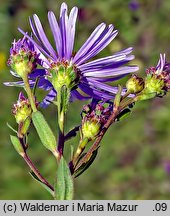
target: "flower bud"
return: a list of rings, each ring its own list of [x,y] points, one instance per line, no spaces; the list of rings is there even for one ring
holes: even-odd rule
[[[16,42],[14,41],[12,46],[10,50],[10,57],[8,60],[8,65],[10,65],[13,70],[21,77],[25,76],[32,72],[35,68],[36,69],[39,59],[39,54],[37,54],[36,49],[32,43],[25,37],[21,39],[20,39]]]
[[[126,86],[128,92],[134,94],[132,93],[136,94],[140,92],[144,89],[144,83],[143,78],[139,77],[136,75],[132,75],[132,77],[127,81]]]
[[[93,121],[85,121],[82,126],[82,131],[83,137],[89,139],[89,140],[93,140],[98,134],[100,130],[101,126],[101,124],[96,121],[97,122]]]
[[[32,112],[31,106],[28,100],[28,98],[27,100],[21,92],[19,95],[19,97],[17,103],[13,105],[12,113],[13,113],[16,119],[16,122],[19,124],[24,122],[27,118],[31,116]]]
[[[110,102],[107,103],[93,100],[92,103],[85,106],[84,107],[82,111],[82,129],[81,127],[82,137],[83,139],[87,138],[89,140],[94,140],[96,137],[100,132],[102,128],[109,118],[113,110],[113,104]]]
[[[147,75],[145,79],[145,87],[143,91],[136,97],[136,100],[144,100],[156,97],[156,96],[161,97],[165,95],[170,88],[170,72],[169,74],[170,68],[170,63],[167,63],[165,54],[160,54],[160,57],[158,63],[156,67],[151,67],[146,70],[146,73]]]
[[[14,114],[16,121],[18,125],[18,136],[21,138],[26,134],[28,130],[31,123],[31,121],[32,109],[28,99],[26,99],[22,93],[22,91],[19,95],[19,97],[17,103],[13,105],[12,113]]]

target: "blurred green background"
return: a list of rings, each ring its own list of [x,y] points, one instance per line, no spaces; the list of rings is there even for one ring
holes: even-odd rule
[[[132,114],[129,118],[113,125],[104,138],[97,158],[93,165],[83,175],[76,179],[75,184],[75,199],[170,199],[170,94],[162,99],[157,99],[136,104]],[[136,1],[139,5],[134,9],[131,4],[135,1],[122,0],[73,0],[71,1],[66,1],[70,8],[75,5],[80,8],[76,34],[75,50],[77,50],[97,25],[102,22],[113,23],[119,31],[119,35],[99,56],[109,55],[114,52],[133,45],[136,58],[135,62],[141,67],[139,73],[142,75],[147,67],[156,65],[161,52],[167,54],[167,58],[170,62],[170,0],[146,0]],[[13,133],[6,127],[6,121],[15,127],[15,123],[14,118],[11,114],[11,106],[17,100],[19,89],[12,87],[5,87],[2,83],[5,81],[14,81],[14,78],[10,74],[6,64],[11,43],[14,38],[19,39],[21,35],[16,28],[20,26],[25,31],[30,31],[28,17],[34,13],[38,14],[48,33],[47,11],[53,10],[58,17],[59,13],[59,8],[62,1],[58,0],[28,0],[0,0],[0,93],[0,163],[0,199],[52,199],[37,183],[32,180],[30,175],[28,174],[29,170],[20,156],[16,153],[11,144],[9,138],[9,133]],[[35,133],[31,129],[29,153],[33,160],[44,175],[52,182],[56,174],[56,162],[49,152],[44,149]],[[69,113],[67,117],[67,129],[79,124],[82,102],[75,102],[70,107]],[[56,129],[56,124],[55,120],[56,114],[53,106],[51,106],[44,115],[49,119],[50,126]],[[68,153],[70,149],[68,142],[66,146]]]

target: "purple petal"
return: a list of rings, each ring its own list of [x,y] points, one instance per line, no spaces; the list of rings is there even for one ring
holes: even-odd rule
[[[90,79],[95,80],[101,82],[112,82],[120,79],[126,76],[126,74],[124,74],[119,76],[108,78],[96,78],[90,77]]]
[[[121,54],[124,55],[122,54],[126,55],[130,54],[133,50],[133,47],[129,47],[129,48],[124,49],[117,52],[116,51],[116,56],[117,54]]]
[[[114,98],[114,96],[110,95],[110,94],[98,89],[94,88],[93,86],[89,86],[88,83],[81,83],[80,85],[79,83],[79,88],[88,95],[97,99],[105,99],[109,100]]]
[[[52,56],[56,61],[57,58],[56,53],[55,51],[48,40],[45,33],[43,29],[40,21],[37,15],[35,13],[33,16],[35,24],[39,37],[41,41]]]
[[[81,93],[76,90],[74,90],[71,92],[71,96],[70,101],[72,102],[77,99],[80,100],[87,100],[91,98],[92,97],[84,96],[81,94],[79,94]]]
[[[68,27],[68,20],[67,9],[67,5],[64,3],[62,3],[60,11],[60,28],[62,43],[62,58],[65,58],[67,54],[67,37],[68,37],[67,35],[68,31],[67,33]]]
[[[163,71],[163,69],[165,65],[166,60],[166,56],[167,55],[163,54],[164,55],[160,54],[160,58],[156,67],[156,70]]]
[[[37,86],[38,84],[38,87],[48,91],[49,90],[53,87],[50,81],[49,81],[43,77],[42,76],[39,80]]]
[[[111,56],[103,58],[86,63],[80,66],[79,65],[79,69],[83,72],[84,71],[88,72],[87,71],[91,72],[89,71],[93,70],[97,70],[101,68],[102,69],[107,68],[109,66],[111,68],[117,67],[130,61],[134,59],[134,56],[132,55],[128,56],[124,55],[117,55],[119,56],[113,55],[115,56]]]
[[[40,105],[42,108],[46,108],[55,98],[57,93],[56,92],[54,89],[51,89],[50,91],[43,100],[40,104]]]
[[[10,72],[14,77],[21,78],[18,74],[11,70],[10,71]]]
[[[53,59],[55,62],[55,59],[44,49],[39,45],[26,33],[22,30],[22,29],[18,28],[19,31],[32,42],[35,46],[47,56],[49,57],[47,58]]]
[[[112,69],[108,68],[109,69],[100,69],[96,71],[94,70],[93,72],[91,69],[91,72],[86,72],[86,70],[83,74],[83,76],[88,77],[102,77],[115,76],[125,74],[131,73],[137,71],[139,68],[136,66],[125,66],[121,67]]]
[[[115,94],[117,93],[117,87],[115,91],[115,87],[110,86],[106,84],[96,81],[93,79],[93,80],[89,78],[88,80],[88,78],[86,79],[89,85],[95,87],[96,88],[103,89],[108,92]]]
[[[74,43],[75,33],[75,28],[77,17],[78,12],[78,8],[76,7],[72,8],[72,9],[69,16],[68,27],[68,31],[67,46],[67,59],[69,59],[70,60],[72,55]]]
[[[17,82],[4,82],[3,84],[7,86],[11,86],[20,87],[24,87],[24,82],[23,81],[19,81]],[[35,81],[29,80],[29,83],[32,88],[35,83]]]
[[[100,36],[101,34],[104,30],[106,26],[106,24],[105,23],[101,23],[101,24],[97,26],[90,36],[82,46],[76,54],[73,60],[73,63],[77,63],[82,57],[83,56],[88,53],[88,51],[94,43]]]
[[[49,22],[51,29],[51,30],[53,34],[54,39],[57,51],[59,58],[62,58],[62,40],[59,26],[55,16],[53,12],[51,10],[49,13],[48,11],[48,16]]]
[[[23,93],[21,91],[19,94],[18,101],[26,100],[26,99]]]
[[[34,35],[40,44],[41,43],[43,45],[40,38],[37,30],[31,17],[29,17],[29,21],[32,31]]]
[[[113,31],[113,27],[111,24],[101,35],[98,39],[88,51],[88,53],[82,57],[82,58],[78,60],[80,61],[77,61],[77,65],[80,65],[96,55],[102,50],[115,38],[118,33],[118,31],[117,30]]]
[[[36,79],[38,77],[46,75],[46,70],[44,69],[38,69],[34,70],[31,74],[30,72],[29,77],[30,78],[33,79],[31,78]]]

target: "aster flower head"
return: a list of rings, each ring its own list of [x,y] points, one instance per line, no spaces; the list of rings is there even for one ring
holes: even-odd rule
[[[137,99],[141,100],[145,99],[149,99],[157,96],[160,97],[164,96],[169,90],[170,88],[170,63],[167,63],[165,54],[160,54],[160,58],[156,67],[151,67],[145,71],[147,75],[145,79],[144,89],[143,90]]]
[[[73,7],[68,15],[68,9],[66,3],[62,3],[60,11],[59,24],[52,10],[48,12],[48,19],[55,43],[55,49],[50,43],[45,33],[41,23],[37,15],[33,15],[33,19],[30,17],[30,24],[34,39],[20,29],[19,29],[46,57],[46,65],[45,69],[47,69],[49,73],[49,79],[53,85],[53,98],[58,90],[57,84],[59,79],[62,86],[66,82],[71,91],[70,99],[73,100],[76,98],[81,99],[92,97],[99,99],[111,99],[117,92],[117,88],[104,83],[112,81],[122,78],[125,75],[138,70],[138,66],[123,66],[134,58],[134,56],[130,54],[132,52],[132,48],[125,49],[110,56],[90,61],[89,60],[94,57],[108,45],[115,38],[119,31],[115,30],[113,25],[108,26],[104,23],[99,24],[86,41],[75,55],[73,55],[73,51],[75,35],[75,28],[78,11],[78,7]],[[43,106],[46,106],[49,102],[45,98]],[[86,94],[89,97],[82,96],[82,92]]]
[[[84,106],[82,112],[82,127],[81,129],[83,138],[87,138],[91,140],[95,138],[98,134],[102,128],[109,118],[113,111],[113,103],[111,102],[107,102],[95,100],[93,98],[92,103],[89,104]]]
[[[37,65],[40,60],[39,58],[40,54],[41,53],[37,53],[36,48],[32,42],[30,41],[24,36],[22,39],[20,39],[17,41],[14,40],[10,49],[10,56],[8,60],[8,65],[13,69],[15,73],[21,77],[22,77],[25,75],[27,75],[36,69]]]
[[[19,94],[19,96],[16,104],[13,105],[12,112],[16,119],[16,122],[19,124],[24,122],[27,118],[31,116],[32,110],[28,99],[26,98],[25,97],[21,91]]]
[[[160,58],[156,67],[152,67],[146,70],[146,72],[149,78],[155,79],[159,80],[160,87],[160,91],[164,91],[164,95],[168,90],[169,92],[170,86],[170,63],[167,63],[166,59],[166,55],[164,54],[160,54]]]

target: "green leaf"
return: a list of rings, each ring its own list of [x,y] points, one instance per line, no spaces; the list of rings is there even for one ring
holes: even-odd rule
[[[62,157],[59,164],[57,172],[57,181],[55,187],[55,195],[57,200],[72,200],[73,198],[73,194],[74,190],[73,181],[69,168],[66,162],[63,157]]]
[[[74,174],[74,177],[77,177],[81,175],[84,171],[88,169],[95,159],[97,155],[98,151],[99,146],[96,150],[94,150],[89,160],[81,165],[76,171]]]
[[[122,120],[126,118],[130,115],[131,111],[131,110],[127,108],[125,109],[117,116],[116,120],[118,121]]]
[[[16,151],[17,151],[22,157],[25,153],[24,149],[19,139],[18,138],[18,137],[11,135],[10,134],[10,138],[13,145]]]
[[[54,197],[54,191],[53,191],[46,185],[37,177],[33,171],[30,171],[29,173],[34,180],[36,181],[45,189]]]
[[[18,133],[7,121],[7,126],[14,132],[17,134]]]
[[[57,151],[56,150],[56,140],[54,135],[51,129],[45,119],[41,112],[37,111],[32,113],[32,120],[38,134],[43,145],[48,149],[53,152]]]

